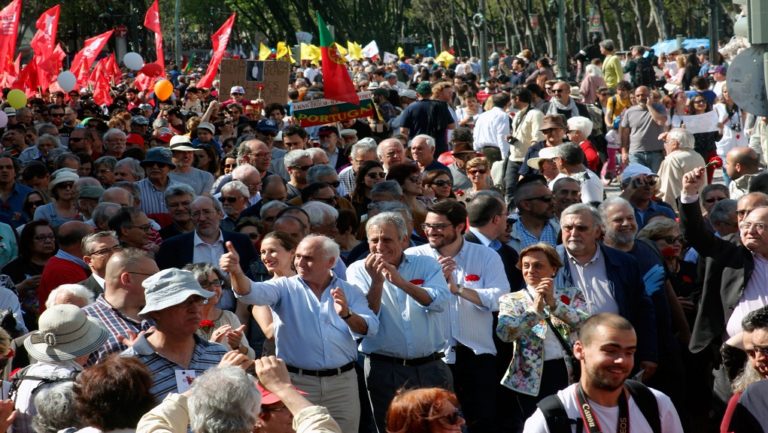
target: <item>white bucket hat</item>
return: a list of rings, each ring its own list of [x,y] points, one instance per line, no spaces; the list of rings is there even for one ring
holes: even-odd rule
[[[95,319],[89,317],[77,306],[66,304],[52,306],[39,317],[39,330],[31,333],[29,337],[24,341],[24,345],[30,356],[37,360],[54,362],[71,360],[94,352],[105,343],[109,335],[107,330]]]
[[[206,299],[213,297],[215,293],[203,289],[192,272],[175,268],[169,268],[160,271],[144,280],[142,284],[145,290],[145,306],[138,314],[144,318],[148,313],[163,310],[181,304],[190,297],[195,295],[200,296]]]

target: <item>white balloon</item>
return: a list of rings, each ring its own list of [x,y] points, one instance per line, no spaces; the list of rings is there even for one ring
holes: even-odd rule
[[[58,75],[57,80],[59,85],[65,92],[69,92],[75,88],[76,80],[75,76],[72,72],[68,71],[63,71]]]
[[[0,111],[0,128],[2,128],[6,127],[8,122],[8,118],[7,114],[3,111]]]
[[[140,54],[134,52],[130,52],[125,54],[123,58],[123,64],[128,68],[135,71],[141,69],[144,65],[144,61]]]

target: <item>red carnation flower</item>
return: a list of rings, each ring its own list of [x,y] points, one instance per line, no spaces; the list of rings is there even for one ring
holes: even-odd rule
[[[470,274],[465,276],[465,281],[474,282],[476,282],[480,280],[480,276],[475,274]]]
[[[209,320],[205,319],[207,320],[202,320],[199,325],[200,327],[201,328],[207,331],[211,329],[215,326],[215,323],[211,320]]]
[[[571,300],[568,296],[564,295],[561,295],[560,299],[562,303],[566,305],[570,305]]]
[[[688,283],[693,283],[693,279],[688,275],[683,275],[682,278],[683,282]]]
[[[713,156],[715,157],[710,158],[705,166],[705,168],[707,168],[711,166],[717,169],[717,168],[721,168],[723,165],[723,159],[717,156]]]
[[[670,258],[678,256],[677,255],[676,248],[672,247],[666,247],[661,250],[661,252],[662,256],[666,258]]]
[[[424,280],[422,279],[412,279],[414,280],[410,280],[410,284],[411,283],[415,285],[420,286],[424,283]]]

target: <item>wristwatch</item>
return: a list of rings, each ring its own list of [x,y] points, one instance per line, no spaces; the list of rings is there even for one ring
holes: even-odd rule
[[[342,316],[341,318],[345,321],[349,319],[353,314],[350,310],[346,316]]]
[[[463,285],[459,284],[457,284],[457,289],[458,287],[456,294],[457,296],[461,296],[464,290],[464,289]]]

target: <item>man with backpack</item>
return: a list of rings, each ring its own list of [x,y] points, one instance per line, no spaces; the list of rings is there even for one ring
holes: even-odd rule
[[[634,329],[627,319],[611,313],[599,313],[586,320],[579,331],[579,339],[574,343],[573,350],[575,357],[580,361],[581,373],[580,381],[539,402],[539,409],[525,422],[524,433],[558,433],[587,432],[591,433],[615,431],[626,433],[682,433],[683,429],[678,415],[670,399],[662,393],[635,381],[627,380],[633,368],[637,339]]]
[[[631,58],[624,67],[624,74],[630,74],[632,87],[646,86],[654,89],[656,82],[656,74],[653,65],[652,59],[650,55],[646,55],[646,51],[644,47],[640,46],[635,46],[631,48]]]

